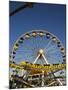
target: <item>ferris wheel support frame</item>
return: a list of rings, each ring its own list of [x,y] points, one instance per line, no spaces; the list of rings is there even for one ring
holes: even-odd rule
[[[38,54],[38,55],[34,61],[33,64],[35,64],[36,63],[40,56],[41,54],[43,58],[44,59],[46,64],[49,64],[47,59],[46,58],[43,53],[42,53]],[[44,71],[42,69],[42,86],[44,86]],[[61,81],[58,79],[55,80],[62,86],[63,85]],[[57,76],[53,73],[52,73],[54,77]]]

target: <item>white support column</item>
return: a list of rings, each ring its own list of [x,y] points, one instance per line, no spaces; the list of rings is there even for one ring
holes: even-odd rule
[[[34,62],[32,63],[35,64],[36,63],[40,55],[40,53],[36,58]]]
[[[42,71],[42,85],[43,87],[45,85],[44,80],[45,82],[44,77],[44,71]]]
[[[52,82],[51,83],[47,85],[47,87],[55,83],[56,81]]]
[[[58,79],[56,80],[61,84],[59,85],[63,86],[62,82]]]
[[[47,60],[44,55],[43,53],[42,56],[44,59],[47,65],[48,64],[49,64]]]

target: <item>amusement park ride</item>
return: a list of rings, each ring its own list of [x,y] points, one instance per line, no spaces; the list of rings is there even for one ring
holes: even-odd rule
[[[66,84],[66,59],[65,50],[62,44],[58,38],[54,35],[46,30],[33,30],[29,32],[25,32],[27,33],[21,35],[14,44],[13,48],[10,55],[10,60],[9,64],[10,70],[10,78],[9,82],[10,84],[10,88],[21,88],[34,87],[32,88],[36,87],[59,86],[67,85]],[[30,3],[29,5],[31,5]],[[27,4],[26,6],[28,6]]]

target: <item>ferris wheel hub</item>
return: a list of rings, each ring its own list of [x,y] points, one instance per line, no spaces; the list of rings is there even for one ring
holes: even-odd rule
[[[42,49],[41,50],[40,48],[39,53],[41,56],[44,52],[44,50]]]

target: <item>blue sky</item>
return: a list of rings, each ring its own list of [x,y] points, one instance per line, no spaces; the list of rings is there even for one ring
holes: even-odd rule
[[[64,46],[65,48],[65,41],[66,43],[65,38],[66,36],[65,35],[66,31],[65,33],[66,28],[65,17],[66,19],[66,14],[65,9],[66,11],[66,7],[65,5],[53,4],[44,4],[38,3],[33,5],[35,6],[32,8],[27,8],[22,11],[21,11],[17,13],[13,16],[10,17],[10,48],[11,50],[14,43],[18,38],[18,37],[28,31],[30,31],[36,29],[40,29],[47,30],[55,35],[60,39]],[[21,3],[25,4],[22,2],[16,2],[12,1],[11,3],[10,1],[10,12],[12,12],[15,8],[20,6],[21,5],[23,4]]]

